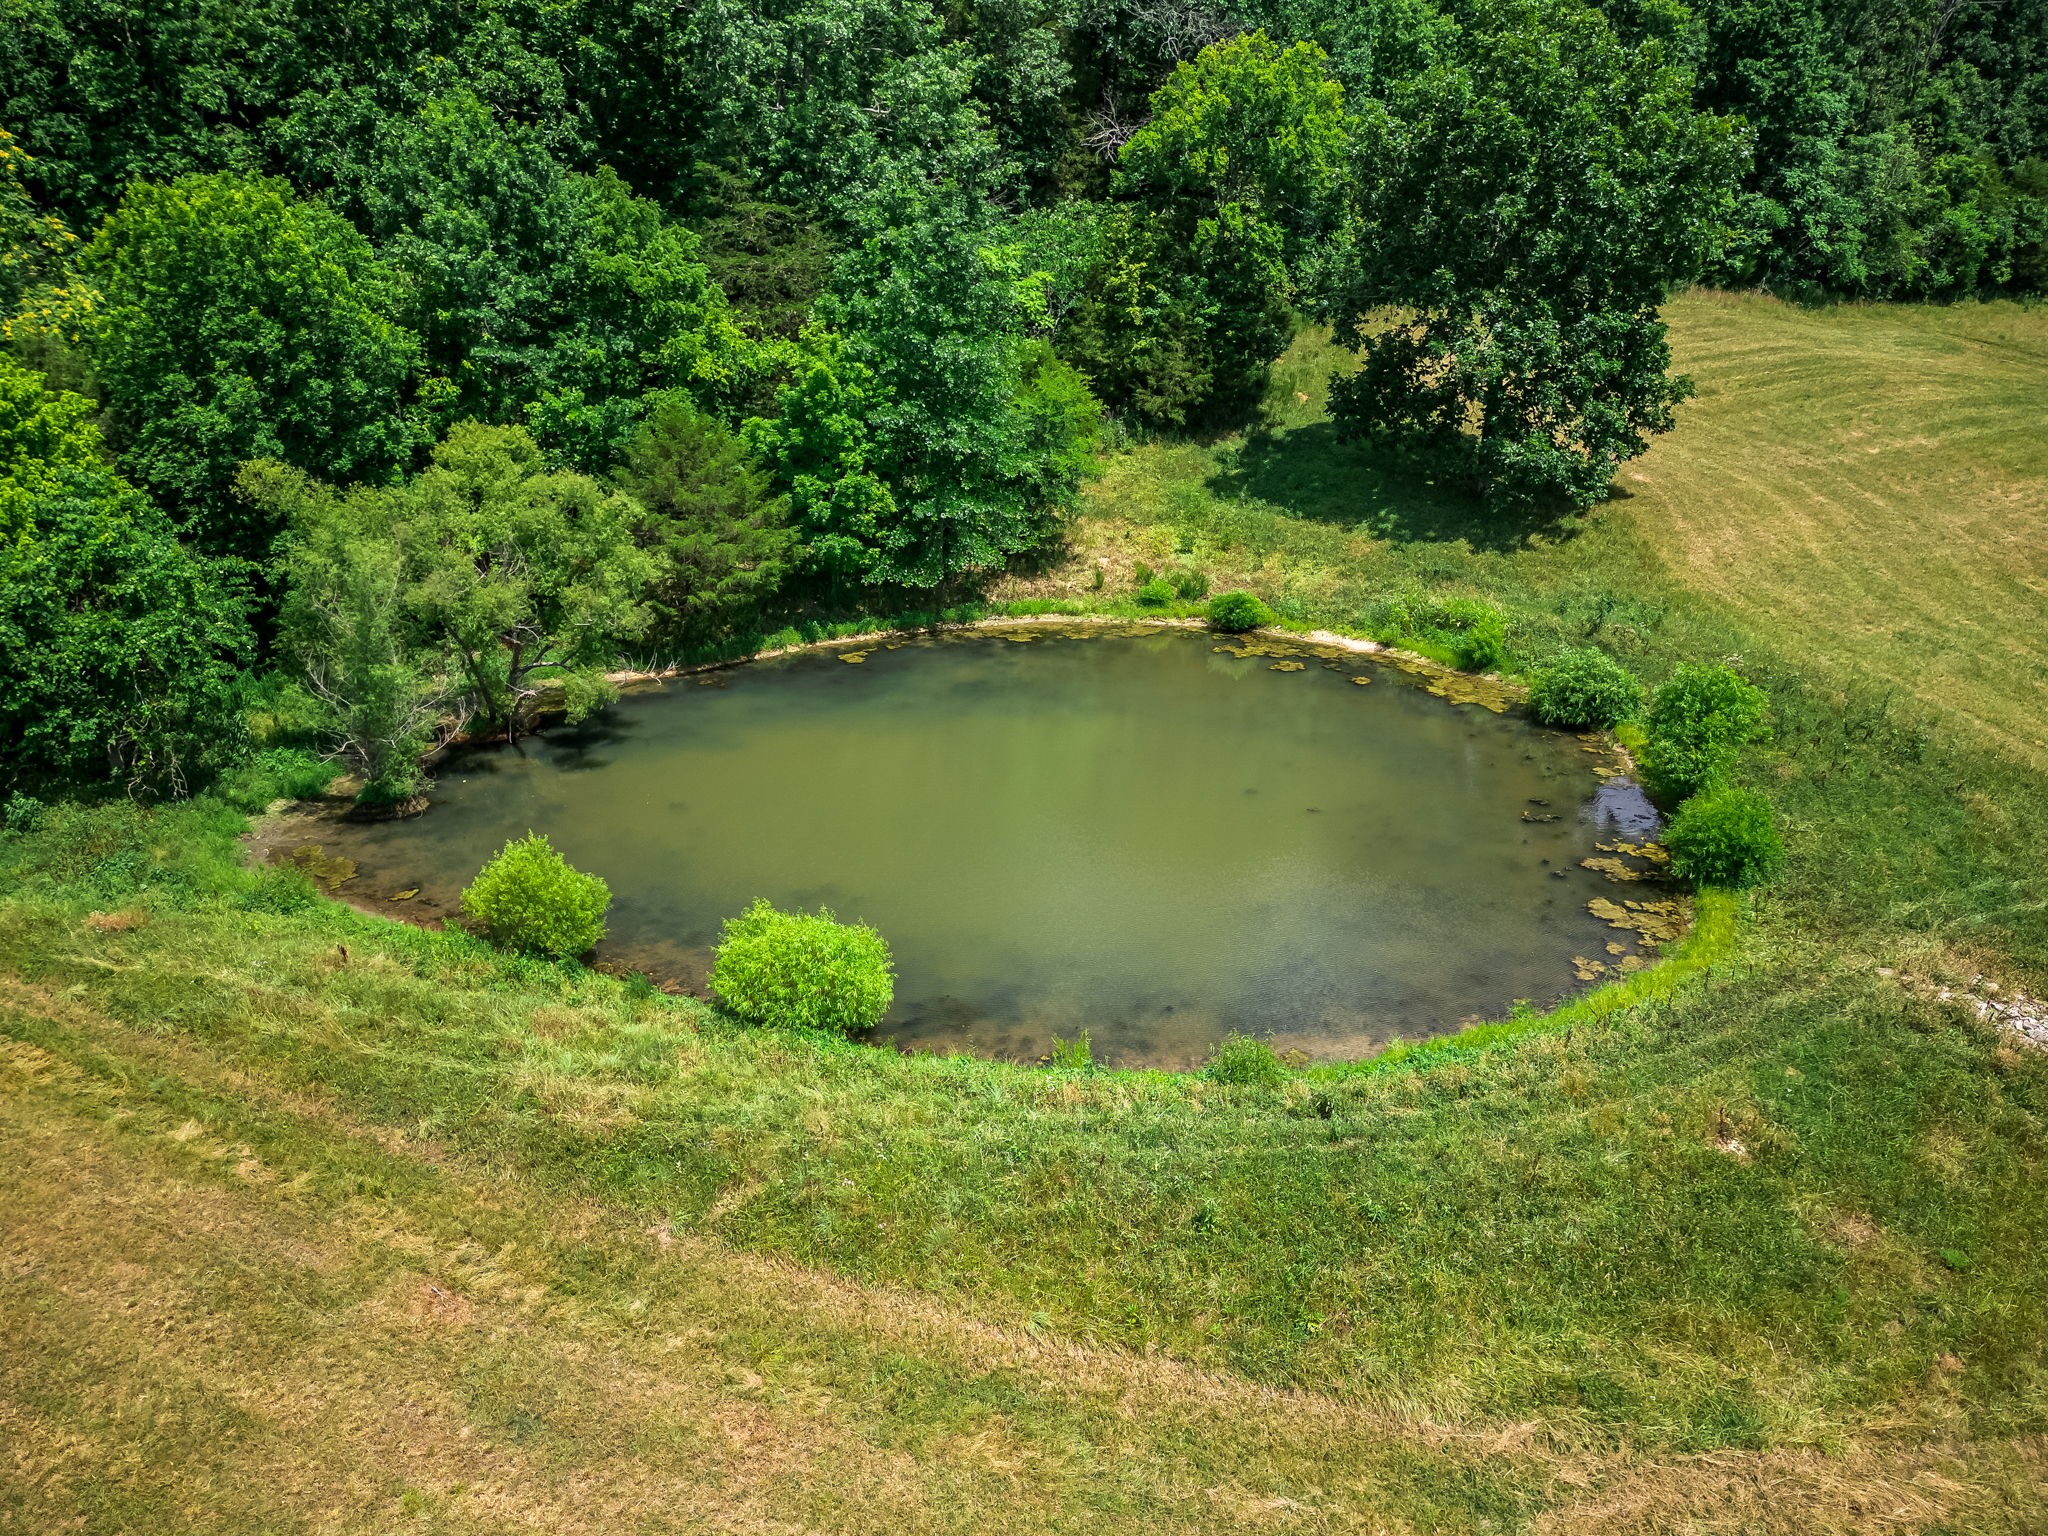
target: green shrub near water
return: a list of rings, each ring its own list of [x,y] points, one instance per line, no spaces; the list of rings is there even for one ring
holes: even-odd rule
[[[1172,573],[1169,579],[1176,595],[1183,601],[1196,601],[1207,595],[1209,588],[1208,576],[1195,568],[1181,568]]]
[[[1276,1086],[1286,1079],[1287,1070],[1267,1043],[1251,1036],[1233,1032],[1217,1045],[1204,1065],[1203,1074],[1213,1081],[1238,1086]]]
[[[1210,600],[1207,610],[1207,621],[1212,628],[1225,633],[1238,634],[1249,632],[1272,622],[1273,616],[1262,601],[1248,592],[1233,591],[1220,594]]]
[[[1164,607],[1173,601],[1176,595],[1173,586],[1164,578],[1154,578],[1139,586],[1135,593],[1135,599],[1141,605],[1149,607]]]
[[[602,878],[576,871],[552,846],[543,834],[509,842],[462,893],[462,906],[497,944],[563,959],[588,952],[605,934],[604,916],[611,902],[610,888]]]
[[[1384,640],[1418,644],[1418,648],[1433,652],[1464,670],[1483,671],[1498,665],[1505,655],[1505,619],[1500,610],[1482,600],[1470,598],[1435,599],[1411,594],[1377,603],[1367,625]]]
[[[1695,796],[1681,806],[1664,835],[1674,873],[1698,886],[1740,889],[1766,883],[1782,869],[1786,855],[1769,799],[1757,792],[1736,788],[1720,788]]]
[[[1571,647],[1560,652],[1538,671],[1530,691],[1530,712],[1543,724],[1574,729],[1609,727],[1633,716],[1642,703],[1642,686],[1635,676],[1605,653],[1592,647]]]
[[[759,898],[743,915],[727,920],[710,977],[711,989],[732,1012],[754,1023],[854,1032],[878,1025],[893,1000],[893,965],[886,941],[870,926],[840,923],[823,907],[815,914],[781,911]]]
[[[1741,747],[1767,736],[1765,694],[1723,664],[1682,663],[1653,696],[1646,723],[1648,736],[1640,761],[1644,785],[1654,799],[1671,806],[1725,782]]]

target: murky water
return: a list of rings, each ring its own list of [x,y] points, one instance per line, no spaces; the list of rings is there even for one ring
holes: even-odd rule
[[[594,724],[445,762],[428,813],[407,823],[323,825],[307,835],[359,865],[348,895],[374,900],[418,889],[395,913],[454,913],[460,888],[505,840],[534,829],[612,886],[611,936],[599,954],[700,992],[720,921],[760,895],[873,923],[894,946],[899,999],[881,1033],[902,1045],[1028,1060],[1086,1029],[1102,1061],[1187,1066],[1233,1028],[1323,1057],[1362,1056],[1392,1037],[1442,1032],[1526,998],[1547,1003],[1574,987],[1587,960],[1629,965],[1635,939],[1588,914],[1590,898],[1645,895],[1579,866],[1601,844],[1645,834],[1640,798],[1593,772],[1604,762],[1575,737],[1429,695],[1415,676],[1362,658],[1231,656],[1207,633],[1176,631],[1082,639],[1018,630],[765,661],[632,695]]]

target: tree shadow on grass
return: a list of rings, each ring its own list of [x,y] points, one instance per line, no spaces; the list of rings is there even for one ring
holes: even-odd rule
[[[1537,539],[1564,540],[1577,536],[1582,520],[1567,507],[1507,510],[1486,506],[1476,494],[1439,483],[1378,445],[1340,441],[1335,423],[1324,420],[1279,433],[1261,433],[1250,438],[1206,484],[1219,497],[1257,499],[1297,519],[1336,525],[1396,544],[1466,542],[1472,549],[1501,552],[1525,548]]]

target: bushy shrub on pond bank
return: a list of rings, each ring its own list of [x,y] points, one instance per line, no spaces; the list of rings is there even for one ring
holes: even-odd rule
[[[1742,889],[1766,883],[1780,873],[1786,856],[1769,799],[1757,792],[1735,788],[1714,789],[1685,801],[1669,825],[1665,837],[1673,872],[1697,886]]]
[[[574,870],[542,834],[508,842],[462,893],[462,906],[496,944],[563,959],[588,952],[605,934],[604,915],[612,901],[609,887],[601,878]]]
[[[1212,628],[1225,633],[1245,633],[1271,623],[1274,617],[1264,603],[1250,592],[1233,591],[1216,595],[1207,607],[1207,621]]]
[[[1648,738],[1641,756],[1643,781],[1652,798],[1671,806],[1725,782],[1741,747],[1767,736],[1765,694],[1723,664],[1682,663],[1653,696],[1647,720]]]
[[[1530,712],[1543,724],[1572,729],[1609,727],[1632,717],[1642,702],[1642,686],[1633,675],[1601,650],[1589,647],[1566,648],[1538,671],[1530,689]]]
[[[1203,1067],[1204,1075],[1216,1082],[1240,1086],[1276,1086],[1286,1079],[1287,1070],[1266,1042],[1245,1034],[1232,1033],[1216,1046]]]
[[[727,920],[710,977],[711,988],[730,1010],[753,1023],[855,1032],[878,1025],[893,1000],[893,965],[886,941],[870,926],[839,923],[825,907],[814,914],[780,911],[763,898],[738,917]]]

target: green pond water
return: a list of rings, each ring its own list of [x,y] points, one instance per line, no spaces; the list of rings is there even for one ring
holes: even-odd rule
[[[1430,695],[1417,677],[1362,657],[1227,655],[1212,634],[1181,630],[1084,638],[1019,630],[941,636],[857,652],[815,651],[679,680],[627,698],[592,723],[444,761],[424,815],[392,824],[325,823],[304,837],[358,865],[345,894],[372,903],[416,889],[391,911],[428,919],[456,912],[459,889],[507,838],[540,830],[578,867],[603,875],[616,897],[600,957],[700,994],[721,920],[760,896],[874,924],[895,949],[898,999],[879,1036],[902,1046],[1028,1060],[1087,1029],[1103,1062],[1188,1066],[1233,1028],[1332,1059],[1504,1013],[1518,997],[1546,1003],[1582,984],[1585,964],[1635,965],[1636,937],[1589,914],[1588,901],[1665,895],[1580,867],[1602,845],[1646,836],[1655,820],[1626,781],[1600,778],[1581,739]]]

